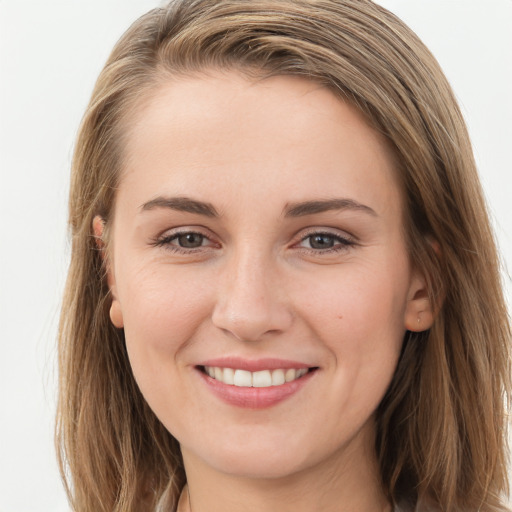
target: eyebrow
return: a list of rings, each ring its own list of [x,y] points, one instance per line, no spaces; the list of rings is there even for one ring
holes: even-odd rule
[[[356,210],[377,217],[377,213],[370,207],[351,199],[341,199],[316,200],[292,203],[287,205],[284,210],[284,217],[299,217],[321,213],[334,210]],[[196,200],[186,197],[166,197],[160,196],[143,204],[140,208],[142,212],[158,208],[164,208],[201,215],[212,218],[219,217],[218,213],[214,206],[210,203]]]
[[[371,215],[378,218],[378,214],[370,207],[351,199],[341,198],[334,198],[336,199],[321,200],[317,200],[301,202],[288,204],[285,208],[285,217],[300,217],[324,212],[334,210],[351,210],[360,211]]]
[[[166,197],[160,196],[143,204],[140,208],[142,212],[158,208],[164,208],[201,215],[208,217],[220,217],[214,206],[211,203],[199,201],[186,197]]]

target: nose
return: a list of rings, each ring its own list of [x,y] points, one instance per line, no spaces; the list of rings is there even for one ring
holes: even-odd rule
[[[216,302],[212,316],[212,321],[215,326],[241,341],[257,341],[265,338],[272,334],[277,334],[285,331],[292,325],[293,315],[289,302],[286,297],[284,283],[284,275],[280,273],[276,262],[259,255],[246,254],[233,257],[231,262],[226,265],[219,277]]]

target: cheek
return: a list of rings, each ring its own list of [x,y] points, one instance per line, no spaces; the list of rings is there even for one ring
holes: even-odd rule
[[[168,376],[175,364],[180,359],[181,351],[210,314],[211,306],[210,287],[207,280],[200,276],[195,279],[190,279],[185,276],[177,274],[176,269],[166,267],[157,272],[133,269],[129,276],[121,281],[127,285],[119,291],[127,348],[133,370],[138,381],[145,375],[150,379],[164,369]]]
[[[303,294],[303,314],[314,334],[330,352],[331,356],[330,360],[337,383],[333,388],[344,390],[347,398],[357,396],[361,406],[370,409],[377,405],[386,389],[395,370],[405,333],[404,322],[404,311],[406,300],[406,281],[396,274],[385,271],[378,272],[378,266],[353,268],[328,279],[317,280],[314,288],[312,284],[303,286],[303,289],[315,289],[314,295]],[[363,396],[367,398],[369,403],[363,404]]]
[[[300,287],[307,292],[303,294],[303,310],[312,323],[318,326],[322,326],[322,330],[332,338],[336,338],[337,333],[346,332],[350,337],[359,338],[365,333],[374,333],[377,338],[383,336],[387,337],[392,334],[404,334],[404,317],[406,297],[406,286],[400,284],[399,276],[395,276],[389,272],[378,272],[374,269],[365,268],[361,269],[350,269],[336,273],[328,279],[317,280],[313,283],[305,283]]]

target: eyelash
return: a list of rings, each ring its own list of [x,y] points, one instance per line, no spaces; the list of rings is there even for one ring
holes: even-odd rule
[[[203,250],[204,246],[201,246],[193,248],[187,248],[172,244],[172,242],[176,240],[180,237],[188,235],[196,235],[201,237],[205,240],[210,240],[208,236],[198,231],[190,230],[184,230],[182,231],[178,231],[168,235],[164,236],[153,241],[152,245],[156,247],[162,247],[172,252],[182,254],[188,254],[197,252]]]
[[[333,240],[334,246],[323,249],[308,248],[304,248],[307,252],[322,255],[342,252],[357,244],[351,236],[342,236],[342,235],[327,231],[321,231],[313,230],[302,236],[299,242],[301,244],[310,238],[310,244],[313,237],[326,237]]]
[[[298,247],[301,251],[318,255],[322,255],[342,252],[357,244],[350,236],[343,236],[327,231],[321,231],[313,230],[300,238],[299,242],[294,244],[294,247]],[[172,252],[180,254],[189,254],[198,252],[204,250],[204,247],[210,248],[207,246],[203,246],[188,248],[176,245],[172,243],[180,237],[188,235],[196,235],[202,237],[202,241],[206,240],[211,241],[209,237],[200,231],[190,230],[182,230],[153,240],[152,245],[156,247],[162,247]],[[333,240],[334,246],[323,249],[308,247],[300,247],[300,244],[314,237],[326,237]]]

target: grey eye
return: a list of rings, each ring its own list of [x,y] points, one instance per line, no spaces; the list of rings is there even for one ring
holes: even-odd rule
[[[205,237],[198,233],[185,233],[177,236],[175,239],[180,247],[187,248],[197,248],[202,246],[204,242]]]
[[[317,234],[306,237],[309,241],[310,247],[314,249],[325,249],[332,248],[338,238],[331,235],[325,234]]]

